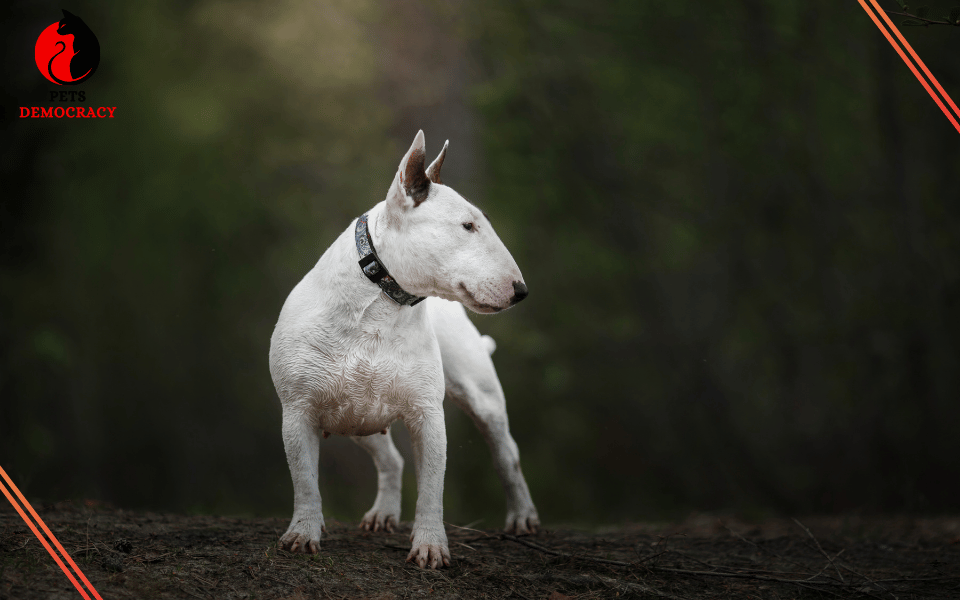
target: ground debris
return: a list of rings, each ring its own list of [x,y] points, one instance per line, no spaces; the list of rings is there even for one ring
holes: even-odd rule
[[[747,522],[733,518],[697,515],[675,525],[637,524],[591,532],[565,528],[549,529],[530,537],[452,526],[448,528],[453,565],[441,571],[423,571],[405,561],[411,523],[403,523],[396,532],[371,534],[349,524],[327,519],[328,532],[319,555],[305,556],[278,551],[277,541],[287,524],[284,520],[201,516],[182,516],[59,504],[38,512],[103,598],[189,598],[297,600],[355,598],[394,600],[410,598],[514,598],[563,600],[569,598],[663,598],[668,599],[735,598],[830,598],[919,599],[960,598],[960,518],[860,517],[781,519]],[[0,509],[0,600],[75,599],[79,594],[13,509]]]

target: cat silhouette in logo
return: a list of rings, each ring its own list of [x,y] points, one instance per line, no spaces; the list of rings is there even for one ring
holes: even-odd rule
[[[64,36],[71,34],[74,36],[73,43],[73,55],[69,63],[69,71],[71,79],[61,79],[54,73],[53,62],[58,56],[67,50],[66,44],[61,40],[55,44],[61,48],[49,61],[47,66],[48,72],[52,79],[62,85],[76,84],[92,75],[98,66],[100,58],[100,45],[92,30],[78,17],[68,11],[62,9],[64,17],[58,23],[57,34]]]

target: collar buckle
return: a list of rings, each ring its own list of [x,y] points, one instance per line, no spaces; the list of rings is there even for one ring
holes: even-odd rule
[[[375,254],[372,253],[360,259],[359,264],[364,274],[373,282],[378,284],[386,274],[386,270]]]

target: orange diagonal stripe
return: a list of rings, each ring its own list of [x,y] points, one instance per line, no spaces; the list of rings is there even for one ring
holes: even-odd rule
[[[80,570],[59,542],[32,507],[3,469],[0,466],[0,474],[17,496],[59,551],[88,588],[98,600],[103,600],[89,581]],[[87,593],[60,559],[56,552],[50,546],[45,538],[30,519],[4,484],[0,480],[0,489],[23,519],[37,538],[54,559],[85,600],[90,600]]]
[[[960,117],[960,111],[954,103],[951,98],[940,85],[938,81],[927,68],[923,62],[902,35],[889,18],[885,11],[881,10],[876,0],[870,0],[872,5],[888,26],[894,33],[913,58],[943,97],[944,97],[957,116]]]
[[[858,0],[858,1],[886,38],[914,74],[954,127],[960,132],[960,125],[935,93],[903,51],[873,12],[867,5],[865,0]],[[897,33],[898,37],[902,38],[895,26],[891,24],[891,29]],[[953,100],[949,100],[949,96],[944,92],[944,95],[953,107]],[[923,64],[917,57],[917,62],[922,65]],[[889,21],[884,13],[885,21]],[[938,89],[942,90],[937,83]],[[911,53],[915,55],[911,48]]]
[[[0,489],[17,511],[35,535],[61,568],[69,579],[82,595],[85,600],[89,600],[89,597],[83,589],[44,538],[27,516],[8,490],[0,480]]]

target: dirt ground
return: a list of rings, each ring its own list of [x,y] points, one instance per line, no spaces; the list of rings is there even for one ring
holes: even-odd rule
[[[862,517],[771,519],[755,523],[722,516],[695,515],[674,524],[641,524],[591,531],[552,527],[533,536],[513,537],[498,531],[448,527],[453,566],[440,571],[424,571],[404,561],[409,548],[410,522],[393,534],[362,532],[354,524],[326,520],[329,532],[318,556],[293,555],[277,550],[277,540],[288,524],[282,519],[187,516],[126,511],[108,507],[59,504],[36,509],[103,598],[291,599],[506,598],[542,599],[635,597],[705,599],[710,598],[864,598],[887,599],[960,598],[960,518]],[[0,600],[79,599],[80,595],[10,505],[0,508]]]

